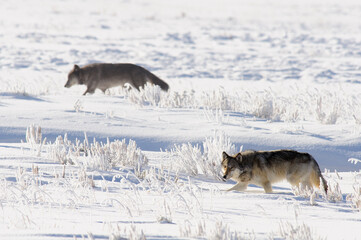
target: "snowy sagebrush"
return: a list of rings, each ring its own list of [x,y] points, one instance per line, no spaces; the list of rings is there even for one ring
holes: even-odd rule
[[[337,180],[333,179],[331,182],[329,179],[328,184],[328,188],[327,195],[326,197],[327,201],[335,203],[336,202],[342,202],[344,199],[340,186]],[[336,174],[338,175],[337,171]]]
[[[79,98],[74,104],[74,108],[75,112],[80,112],[84,109],[83,104],[83,103]]]
[[[175,91],[166,92],[162,91],[160,87],[156,85],[154,85],[147,83],[145,86],[140,88],[139,91],[123,90],[123,92],[129,100],[130,102],[139,106],[148,106],[168,108],[193,108],[197,105],[195,101],[194,91],[179,93]]]
[[[221,87],[215,90],[203,91],[186,91],[182,92],[172,91],[165,92],[161,90],[159,86],[147,84],[139,91],[123,90],[123,94],[127,97],[130,102],[139,106],[149,106],[167,108],[180,108],[201,109],[219,111],[223,112],[228,111],[252,115],[259,118],[271,121],[280,121],[293,122],[307,120],[316,121],[325,124],[336,124],[339,122],[359,122],[359,114],[357,110],[361,107],[361,101],[360,96],[355,93],[350,93],[346,92],[341,89],[331,90],[320,88],[312,88],[300,86],[290,86],[286,92],[282,88],[256,89],[237,89],[237,91],[228,91]]]
[[[179,165],[180,169],[190,175],[195,176],[201,174],[214,177],[219,180],[222,179],[221,172],[221,156],[223,151],[232,154],[236,152],[235,145],[231,143],[230,138],[226,136],[224,132],[215,131],[214,136],[206,138],[202,145],[202,149],[198,144],[194,145],[190,143],[180,145],[176,145],[168,152],[170,157],[175,159],[176,164]]]
[[[124,239],[133,240],[145,240],[146,238],[145,234],[144,234],[143,230],[140,229],[140,231],[132,222],[132,224],[126,227],[123,227],[119,225],[116,225],[116,227],[114,227],[110,224],[111,230],[112,232],[109,237],[109,240],[126,240]]]
[[[129,139],[129,143],[127,145],[125,139],[121,140],[116,140],[111,143],[108,138],[106,145],[95,140],[92,144],[90,144],[86,150],[87,157],[93,160],[83,162],[88,166],[95,169],[108,170],[114,167],[122,166],[126,167],[130,167],[134,168],[135,172],[141,173],[142,169],[148,164],[148,160],[145,156],[137,146],[135,141]]]
[[[47,151],[49,158],[53,159],[55,161],[53,162],[58,162],[64,165],[68,164],[72,165],[74,164],[73,159],[80,156],[80,152],[82,148],[79,144],[79,142],[77,139],[76,142],[78,144],[74,145],[67,137],[67,136],[66,132],[63,137],[59,135],[56,139],[54,143],[48,143],[47,146]]]
[[[42,136],[41,127],[37,125],[33,124],[29,126],[26,131],[26,142],[30,144],[41,144],[42,140]]]
[[[220,220],[210,223],[203,220],[199,220],[194,223],[194,221],[185,220],[183,224],[179,225],[180,236],[190,238],[203,238],[213,240],[226,240],[251,239],[255,239],[255,236],[249,233],[246,235],[241,234],[230,229],[229,225]]]
[[[354,158],[350,158],[349,160],[348,158],[348,162],[352,163],[356,165],[356,164],[361,163],[361,160],[359,159]]]
[[[304,223],[300,224],[299,223],[293,224],[289,222],[281,222],[279,225],[279,232],[275,235],[280,235],[281,239],[290,240],[312,240],[317,239],[321,240],[325,238],[317,236],[309,226]],[[276,238],[274,239],[278,239],[280,238]]]
[[[334,103],[334,105],[329,107],[330,109],[327,113],[327,110],[324,110],[324,106],[322,97],[321,97],[317,99],[316,110],[315,108],[316,116],[318,121],[324,124],[336,124],[337,120],[340,116],[340,104],[337,102]]]
[[[355,183],[353,186],[353,188],[354,192],[348,195],[346,198],[347,201],[351,202],[351,206],[355,209],[356,209],[361,212],[361,184],[359,183]]]
[[[26,135],[26,143],[28,143],[29,144],[31,149],[33,149],[37,156],[40,156],[41,154],[42,148],[46,141],[46,138],[43,139],[42,136],[42,131],[40,126],[38,125],[33,124],[28,127],[27,126]]]
[[[53,160],[62,164],[77,164],[94,169],[105,170],[109,170],[114,167],[132,167],[136,173],[141,173],[142,169],[148,164],[148,159],[137,146],[135,141],[129,140],[128,145],[125,140],[127,139],[110,141],[108,138],[106,143],[99,142],[95,139],[90,144],[86,135],[82,143],[79,139],[76,139],[74,144],[67,138],[67,133],[63,137],[59,135],[54,143],[49,143],[47,147],[50,158],[55,159]]]
[[[228,122],[229,120],[228,116],[230,115],[226,116],[221,109],[204,109],[203,112],[204,115],[209,122],[214,122],[218,124],[219,125],[221,125]]]
[[[127,91],[129,100],[134,103],[138,104],[139,105],[146,105],[157,106],[159,105],[164,93],[158,85],[152,85],[148,83],[143,87],[141,87],[139,91]]]
[[[293,193],[295,196],[299,196],[305,198],[309,198],[310,204],[311,205],[317,205],[316,200],[317,199],[321,196],[325,199],[329,201],[338,201],[342,200],[342,194],[338,184],[337,182],[334,186],[336,187],[329,188],[327,193],[325,192],[323,182],[321,178],[320,179],[320,184],[319,189],[313,187],[305,186],[301,183],[297,186],[293,186],[292,189]]]
[[[316,191],[315,189],[307,187],[302,186],[302,184],[300,184],[300,185],[296,187],[292,187],[292,191],[295,196],[299,196],[305,198],[309,198],[310,202],[310,205],[317,205],[315,200],[319,197],[319,195]]]
[[[351,202],[351,206],[361,212],[361,182],[357,181],[359,180],[357,179],[361,177],[361,173],[357,173],[355,176],[353,187],[354,192],[352,193],[347,195],[346,198],[347,201]],[[361,163],[361,161],[358,159],[352,158],[348,161],[351,162],[355,164]]]

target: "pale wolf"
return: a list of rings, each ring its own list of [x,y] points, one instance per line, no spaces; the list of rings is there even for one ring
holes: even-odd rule
[[[148,82],[160,86],[162,90],[167,91],[169,88],[168,84],[144,68],[140,66],[128,63],[117,64],[103,63],[95,63],[80,67],[74,64],[74,68],[69,72],[68,77],[67,83],[65,85],[66,88],[69,88],[74,85],[86,85],[87,89],[83,95],[87,95],[85,94],[88,93],[92,94],[97,88],[105,92],[109,88],[117,86],[124,86],[125,83],[129,83],[130,85],[138,90]]]
[[[286,179],[292,186],[297,186],[301,183],[303,187],[312,187],[312,185],[320,188],[320,179],[322,180],[324,191],[327,193],[328,186],[326,181],[322,175],[319,166],[314,158],[309,153],[302,153],[290,150],[260,151],[256,151],[246,150],[248,151],[241,152],[233,156],[229,156],[226,152],[223,152],[222,157],[222,169],[224,173],[223,179],[232,179],[238,183],[227,191],[235,190],[240,191],[246,190],[248,184],[254,184],[263,187],[266,193],[272,193],[272,183]]]

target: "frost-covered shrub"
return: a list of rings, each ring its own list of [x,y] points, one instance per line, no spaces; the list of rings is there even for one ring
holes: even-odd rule
[[[81,156],[81,152],[84,152],[84,144],[80,144],[80,140],[76,140],[76,144],[74,144],[67,138],[67,134],[66,133],[63,137],[59,135],[56,139],[54,143],[49,142],[46,146],[47,151],[48,155],[49,158],[54,160],[54,162],[58,162],[65,165],[65,164],[69,164],[71,165],[75,164],[73,160],[75,160],[79,157]]]
[[[189,92],[185,91],[181,93],[174,91],[170,91],[166,92],[161,90],[160,86],[149,84],[147,83],[145,86],[140,88],[139,91],[132,91],[132,90],[122,92],[126,95],[130,102],[139,106],[148,106],[168,108],[195,108],[197,105],[194,94],[194,90]]]
[[[203,220],[198,220],[196,223],[188,221],[186,221],[181,225],[179,226],[180,236],[190,238],[204,238],[214,240],[228,240],[247,239],[255,239],[255,236],[243,236],[239,233],[233,231],[229,228],[228,224],[226,224],[222,221],[217,221],[213,223],[207,223]]]
[[[171,90],[167,92],[161,91],[159,86],[148,84],[138,91],[123,91],[124,95],[133,103],[139,106],[151,106],[167,108],[188,108],[209,110],[238,112],[273,121],[289,121],[293,122],[303,120],[317,121],[323,124],[335,124],[339,122],[360,122],[358,110],[361,106],[361,101],[360,96],[355,93],[342,91],[342,89],[331,90],[320,88],[314,88],[295,86],[289,87],[287,91],[282,88],[276,87],[265,89],[258,89],[242,88],[235,91],[228,91],[221,87],[217,89],[209,91],[184,91],[183,93]]]
[[[221,179],[221,172],[220,174],[221,166],[221,155],[224,150],[228,153],[236,153],[235,145],[231,143],[230,138],[226,136],[223,132],[215,132],[214,136],[205,139],[202,144],[203,148],[201,148],[198,144],[194,146],[190,143],[179,145],[175,145],[173,149],[171,149],[169,153],[171,157],[175,159],[175,161],[182,170],[189,174],[194,176],[199,174],[203,174],[207,176],[212,176],[218,179]]]
[[[152,85],[147,83],[145,86],[138,91],[127,91],[127,94],[130,101],[136,104],[140,105],[144,105],[159,106],[161,100],[166,93],[164,93],[158,85]]]
[[[332,185],[332,189],[328,188],[328,192],[327,193],[325,192],[323,182],[321,178],[320,179],[320,184],[319,189],[318,189],[314,187],[304,186],[301,182],[299,185],[292,188],[293,192],[295,196],[300,196],[304,198],[309,198],[310,204],[311,205],[317,205],[316,200],[321,196],[329,201],[334,201],[334,202],[343,200],[342,199],[342,194],[338,184]]]
[[[106,144],[99,142],[95,141],[87,147],[85,151],[87,156],[86,157],[91,160],[84,161],[84,164],[92,168],[104,170],[108,170],[112,168],[112,167],[121,166],[133,167],[137,172],[141,172],[142,168],[147,165],[148,161],[144,154],[141,151],[133,140],[129,140],[127,145],[124,138],[123,140],[116,140],[112,142],[108,140]]]
[[[158,209],[157,218],[157,222],[160,223],[165,224],[172,223],[172,215],[173,209],[176,209],[172,206],[170,206],[170,205],[166,199],[165,197],[163,200],[164,201],[159,201],[158,204],[159,204]]]
[[[148,168],[142,171],[141,175],[142,177],[142,187],[144,187],[150,190],[158,192],[161,191],[167,192],[170,191],[178,191],[179,189],[179,185],[183,183],[179,180],[179,173],[176,171],[172,171],[171,167],[166,170],[162,165],[161,168],[151,167]]]
[[[338,182],[335,180],[331,181],[328,181],[328,187],[327,196],[327,200],[330,202],[339,202],[343,201],[343,195],[340,187]]]
[[[199,174],[200,170],[199,163],[199,161],[203,161],[203,154],[198,144],[194,146],[192,144],[188,143],[187,144],[177,145],[176,144],[172,150],[171,148],[170,154],[175,158],[177,163],[179,164],[181,169],[187,173],[194,176]]]
[[[73,143],[67,139],[67,135],[65,133],[64,138],[59,135],[53,144],[49,143],[48,148],[49,157],[63,164],[77,164],[86,166],[94,169],[107,170],[111,169],[113,167],[125,166],[126,167],[133,167],[136,173],[140,173],[144,167],[148,165],[148,160],[142,152],[137,146],[135,141],[131,140],[130,139],[128,145],[125,139],[112,141],[107,140],[107,143],[98,142],[94,139],[93,143],[89,143],[86,134],[83,143],[78,140]]]
[[[271,119],[273,115],[273,102],[272,100],[264,99],[262,98],[255,102],[255,107],[253,113],[256,117],[267,119]]]
[[[133,240],[145,240],[146,238],[145,234],[144,234],[143,230],[140,229],[140,230],[132,223],[130,226],[124,227],[117,225],[117,227],[116,228],[112,227],[112,232],[109,237],[109,240],[122,240],[126,239]]]
[[[226,240],[230,239],[231,240],[244,239],[243,237],[241,238],[237,232],[234,232],[230,230],[229,226],[222,221],[217,221],[215,224],[214,228],[210,231],[210,235],[208,235],[208,239],[219,240]]]
[[[74,104],[74,109],[76,112],[80,112],[84,109],[83,104],[83,103],[79,98]]]
[[[183,93],[174,92],[170,92],[166,101],[164,101],[163,106],[171,107],[176,108],[194,108],[192,107],[196,106],[195,91],[191,90],[193,91],[186,92],[188,91],[183,91]]]
[[[309,226],[304,223],[300,224],[296,223],[297,224],[293,224],[289,222],[281,222],[279,226],[279,233],[275,235],[279,235],[282,239],[289,240],[308,240],[321,239],[325,239],[318,236],[313,232]]]
[[[301,186],[295,187],[292,188],[292,189],[295,196],[300,196],[304,198],[309,198],[310,200],[310,204],[312,205],[316,205],[316,201],[314,201],[318,198],[319,194],[315,191],[315,189],[307,187],[306,185],[306,187],[299,185]]]
[[[27,128],[26,133],[26,142],[30,144],[38,144],[42,143],[42,136],[41,127],[34,124],[33,124]]]
[[[328,107],[329,110],[325,110],[325,108],[323,104],[323,98],[321,97],[317,99],[316,110],[315,108],[316,116],[318,121],[324,124],[336,124],[337,120],[340,116],[340,105],[338,102],[334,102],[333,105],[329,106]]]
[[[236,149],[234,144],[233,144],[228,136],[226,136],[224,132],[215,132],[213,137],[207,137],[203,143],[203,154],[204,160],[203,164],[202,171],[209,175],[221,178],[220,172],[221,168],[221,155],[223,151],[225,151],[230,154],[236,153]]]
[[[348,158],[348,162],[352,162],[350,163],[356,164],[361,163],[361,160],[359,159],[354,158],[350,158],[349,160]]]
[[[41,127],[37,125],[33,124],[29,126],[26,131],[26,141],[30,146],[31,150],[32,149],[36,152],[37,156],[40,156],[41,154],[42,148],[46,141],[46,138],[42,139],[42,134]]]
[[[348,195],[346,198],[347,201],[351,202],[353,208],[358,209],[360,212],[361,210],[361,183],[356,179],[361,177],[361,173],[359,173],[355,175],[355,183],[353,184],[353,188],[354,192]],[[355,164],[361,163],[361,160],[354,158],[350,158],[348,161]]]
[[[229,119],[227,118],[230,116],[225,116],[225,115],[222,110],[223,109],[204,109],[203,112],[204,116],[206,117],[209,122],[214,122],[220,125],[221,125],[228,122]]]
[[[185,221],[183,224],[179,225],[179,230],[181,238],[182,237],[194,237],[192,238],[199,237],[204,237],[206,234],[206,226],[204,221],[201,220],[196,223],[197,224],[192,223],[189,221]]]
[[[95,187],[95,184],[93,178],[89,176],[84,168],[81,168],[78,172],[78,174],[77,179],[80,185],[80,186],[85,187],[91,187],[91,188]],[[65,165],[64,167],[64,175],[63,173],[62,177],[65,178]]]
[[[233,97],[232,97],[226,92],[224,88],[219,88],[219,89],[211,91],[212,92],[202,92],[199,105],[202,107],[206,107],[210,109],[215,109],[230,110],[232,109],[233,101],[232,102]]]
[[[361,184],[359,183],[355,183],[353,186],[354,193],[348,195],[346,198],[347,201],[351,202],[352,206],[360,211],[361,211]]]

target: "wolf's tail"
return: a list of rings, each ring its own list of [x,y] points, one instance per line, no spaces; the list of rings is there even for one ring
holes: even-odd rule
[[[314,164],[313,169],[311,175],[311,180],[312,184],[320,188],[321,188],[321,184],[320,180],[321,178],[323,188],[326,194],[328,190],[328,186],[327,182],[322,175],[322,174],[320,170],[319,166],[315,159],[312,157]]]
[[[162,90],[164,91],[168,91],[169,87],[169,85],[165,82],[152,73],[148,71],[147,77],[149,78],[150,82],[156,85],[159,85]]]

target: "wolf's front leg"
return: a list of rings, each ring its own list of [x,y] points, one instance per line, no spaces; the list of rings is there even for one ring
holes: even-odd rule
[[[239,182],[231,188],[226,191],[234,191],[232,190],[239,191],[245,191],[247,189],[248,183],[249,182]]]
[[[87,93],[92,94],[95,92],[95,89],[87,88],[87,90],[85,91],[83,95],[86,95]]]
[[[266,193],[272,193],[273,192],[272,187],[270,182],[266,182],[262,184],[263,187]]]

